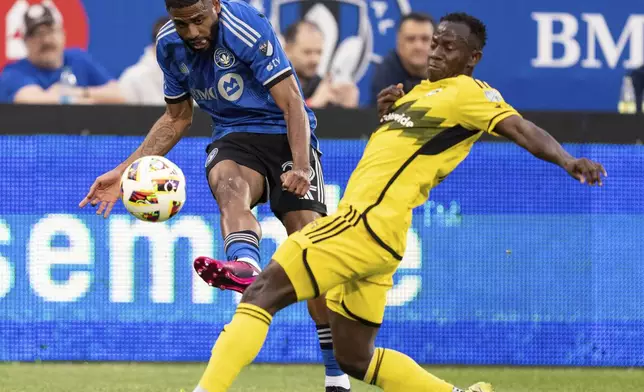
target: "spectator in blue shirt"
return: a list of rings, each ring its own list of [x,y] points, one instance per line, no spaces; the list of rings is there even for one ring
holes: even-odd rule
[[[416,85],[427,78],[427,64],[432,36],[434,31],[434,21],[431,16],[423,13],[413,12],[404,16],[399,23],[396,48],[384,58],[382,63],[376,66],[372,80],[371,93],[371,103],[375,106],[378,93],[391,85],[402,84],[404,92],[408,92]]]
[[[61,25],[56,20],[51,10],[40,4],[30,6],[24,17],[25,27],[25,42],[27,50],[27,58],[7,66],[0,75],[0,103],[52,104],[60,103],[63,94],[72,103],[83,104],[120,103],[124,101],[117,84],[104,68],[98,64],[85,52],[79,49],[65,49],[65,35]],[[76,85],[62,90],[60,80],[64,69],[72,71],[70,78]]]

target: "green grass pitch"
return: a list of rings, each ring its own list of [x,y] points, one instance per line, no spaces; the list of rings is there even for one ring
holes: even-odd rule
[[[205,365],[201,364],[189,364],[91,363],[0,363],[0,392],[178,392],[182,389],[186,392],[191,392],[198,380]],[[644,389],[644,369],[568,368],[440,367],[429,367],[432,373],[463,388],[477,381],[484,380],[492,382],[498,392],[592,392],[635,391]],[[253,365],[242,373],[231,390],[235,392],[292,392],[322,392],[323,370],[322,366],[278,365]],[[354,392],[379,391],[352,379]]]

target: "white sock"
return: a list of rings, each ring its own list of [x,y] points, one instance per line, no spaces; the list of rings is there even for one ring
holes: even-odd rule
[[[251,258],[247,257],[240,257],[242,258],[238,258],[237,261],[244,262],[253,266],[257,271],[261,271],[261,268],[257,262],[257,261]],[[259,274],[256,271],[254,274],[255,276]]]
[[[340,376],[326,376],[325,379],[325,387],[334,386],[336,386],[341,387],[346,389],[350,389],[350,382],[349,378],[347,374],[344,374]]]

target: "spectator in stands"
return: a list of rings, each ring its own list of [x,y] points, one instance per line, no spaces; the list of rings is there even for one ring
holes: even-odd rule
[[[307,104],[312,109],[336,106],[347,108],[354,108],[358,106],[359,98],[359,91],[355,83],[334,81],[330,74],[322,78],[318,75],[318,69],[320,62],[324,40],[321,30],[314,23],[307,21],[300,21],[288,27],[285,33],[285,51],[294,68],[302,87],[304,96]]]
[[[156,37],[160,29],[169,21],[169,17],[162,17],[156,21],[153,27],[152,38],[152,43],[145,48],[143,54],[137,63],[124,71],[119,80],[120,87],[128,103],[137,105],[162,106],[166,104],[164,97],[164,92],[163,88],[164,78],[162,71],[157,63],[156,56]]]
[[[416,85],[427,78],[426,72],[431,40],[434,30],[434,21],[431,16],[423,13],[412,12],[404,16],[399,23],[396,48],[385,57],[382,63],[376,66],[371,85],[371,103],[375,106],[377,96],[380,91],[391,85],[403,84],[403,91],[408,92]]]
[[[635,94],[636,113],[644,113],[644,64],[640,68],[636,69],[631,72],[631,77]]]
[[[63,102],[83,104],[108,103],[120,103],[124,101],[117,85],[102,66],[98,65],[87,53],[78,49],[65,49],[65,33],[50,9],[40,4],[30,6],[24,17],[25,29],[25,42],[27,50],[27,58],[5,67],[0,77],[0,102],[11,103],[44,104],[54,104]]]

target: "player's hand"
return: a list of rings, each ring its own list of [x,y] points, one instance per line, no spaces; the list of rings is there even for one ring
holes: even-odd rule
[[[79,203],[79,207],[81,208],[85,207],[88,203],[95,207],[95,206],[100,205],[96,212],[97,216],[102,214],[107,219],[112,209],[119,198],[121,191],[120,187],[121,171],[114,169],[98,177],[90,188],[90,189],[86,197]]]
[[[390,86],[384,89],[378,94],[377,99],[377,105],[379,117],[385,116],[393,104],[405,94],[403,90],[403,84],[399,83],[399,84]]]
[[[282,184],[282,188],[294,194],[298,197],[302,197],[308,193],[310,186],[310,169],[295,169],[295,168],[282,174],[281,178]]]
[[[602,177],[607,177],[607,172],[601,164],[585,158],[569,160],[564,166],[565,169],[571,176],[579,181],[583,184],[585,183],[592,186],[596,184],[603,186]]]

